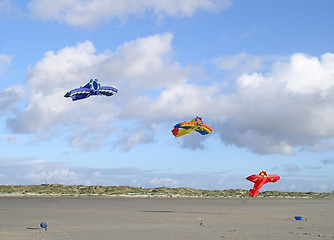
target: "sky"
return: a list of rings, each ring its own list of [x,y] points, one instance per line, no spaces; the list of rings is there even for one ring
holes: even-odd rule
[[[149,187],[187,187],[199,189],[249,189],[254,185],[245,178],[262,170],[282,176],[278,182],[266,184],[262,190],[330,192],[334,189],[334,30],[331,25],[334,21],[334,0],[285,0],[277,1],[255,0],[194,0],[190,1],[176,0],[68,0],[64,1],[42,0],[0,0],[0,181],[1,185],[56,183],[62,184]],[[118,93],[111,97],[93,96],[75,102],[63,96],[67,91],[84,85],[91,79],[98,79],[101,85],[118,88]],[[203,136],[196,132],[175,139],[171,131],[177,123],[190,120],[197,116],[202,117],[204,123],[213,129],[213,133]]]

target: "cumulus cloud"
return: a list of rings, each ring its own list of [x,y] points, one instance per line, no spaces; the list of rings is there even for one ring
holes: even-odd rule
[[[238,147],[243,147],[260,154],[293,154],[296,147],[311,151],[319,151],[333,149],[334,133],[334,54],[327,53],[319,57],[310,56],[303,54],[294,54],[287,60],[274,61],[264,72],[258,71],[240,74],[227,90],[222,80],[203,85],[191,79],[197,69],[181,65],[173,59],[172,34],[167,33],[149,36],[124,43],[113,52],[107,50],[98,54],[92,42],[86,41],[71,47],[66,47],[56,52],[48,51],[39,62],[28,71],[27,78],[27,88],[25,92],[28,97],[27,104],[23,110],[14,112],[13,116],[7,120],[7,126],[15,133],[31,133],[36,135],[38,140],[52,137],[55,133],[64,135],[71,145],[87,149],[99,147],[107,143],[107,139],[125,151],[138,144],[154,142],[155,130],[158,124],[171,124],[190,119],[197,115],[203,117],[205,123],[213,128],[213,133],[206,137],[218,136],[224,144],[232,144]],[[85,83],[91,78],[99,78],[102,84],[113,86],[119,89],[119,93],[110,98],[92,97],[87,101],[72,102],[62,96],[68,91]],[[203,149],[202,141],[188,141],[186,138],[180,146],[193,149]],[[7,107],[10,100],[10,94],[2,101]],[[110,139],[110,135],[118,136],[118,140]],[[15,95],[20,92],[16,88]],[[126,125],[131,123],[131,129]]]
[[[81,104],[69,104],[63,96],[66,91],[79,85],[90,79],[89,73],[93,72],[94,67],[106,58],[105,54],[99,54],[95,55],[95,50],[92,43],[88,42],[80,43],[75,47],[67,47],[56,53],[52,51],[46,53],[43,59],[36,64],[28,73],[27,81],[28,85],[27,92],[29,95],[28,103],[25,109],[17,114],[14,118],[8,119],[7,124],[14,132],[40,134],[45,136],[53,131],[52,126],[56,127],[59,124],[65,125],[72,124],[74,120],[81,122],[90,122],[89,114],[94,114],[94,110],[92,105],[86,106],[87,118],[81,117],[82,115],[75,110]],[[103,119],[103,116],[98,117]],[[97,123],[100,121],[97,118]]]
[[[293,148],[297,146],[303,146],[308,149],[317,144],[319,149],[319,145],[325,144],[334,137],[334,109],[332,105],[334,99],[333,95],[334,75],[334,54],[326,53],[319,58],[296,53],[290,57],[289,61],[277,62],[273,64],[266,73],[256,72],[249,74],[242,74],[231,87],[231,92],[216,104],[216,119],[221,118],[216,127],[222,140],[226,143],[248,148],[255,152],[265,154],[272,153],[293,154]]]
[[[330,53],[322,55],[320,59],[316,57],[304,55],[305,54],[295,54],[291,57],[289,62],[281,62],[276,64],[273,68],[273,72],[279,81],[283,82],[287,90],[293,93],[298,94],[318,94],[325,95],[329,93],[333,90],[334,82],[333,80],[334,76],[334,71],[333,67],[334,63],[334,54]]]
[[[226,8],[232,4],[230,0],[222,0],[218,1],[214,0],[195,0],[191,1],[173,0],[162,0],[158,1],[152,0],[139,1],[133,0],[125,0],[121,1],[113,0],[101,0],[97,1],[91,0],[86,1],[74,0],[61,1],[43,0],[32,0],[28,5],[32,15],[37,18],[45,20],[54,20],[74,26],[92,27],[102,22],[107,22],[116,19],[124,22],[131,15],[141,15],[147,11],[152,11],[159,19],[165,16],[182,17],[189,17],[201,10],[208,11],[219,11]]]
[[[0,92],[0,115],[9,111],[13,111],[15,108],[16,104],[20,102],[22,99],[24,92],[23,88],[20,86],[12,86],[10,87],[5,89],[1,91]]]
[[[114,124],[116,118],[124,121],[139,120],[133,129],[138,129],[131,134],[125,127],[124,133],[116,145],[121,146],[123,150],[127,150],[136,144],[151,142],[153,138],[154,124],[151,120],[157,117],[157,112],[152,111],[157,107],[147,108],[145,99],[149,98],[145,91],[155,91],[172,86],[179,82],[184,83],[191,71],[189,68],[181,66],[170,58],[172,50],[171,46],[172,34],[167,33],[162,35],[154,35],[124,43],[113,53],[107,50],[102,53],[97,53],[92,42],[88,41],[80,43],[72,47],[65,47],[57,52],[51,51],[45,53],[43,57],[35,66],[31,67],[27,75],[27,86],[26,93],[28,95],[27,106],[7,120],[7,125],[14,133],[31,133],[37,136],[37,139],[47,139],[56,134],[63,133],[72,146],[77,146],[87,149],[101,146],[106,138],[114,131],[123,131],[122,126]],[[112,97],[91,97],[88,101],[84,100],[75,102],[63,97],[67,91],[84,84],[91,78],[99,78],[102,85],[110,85],[119,89],[119,93]]]

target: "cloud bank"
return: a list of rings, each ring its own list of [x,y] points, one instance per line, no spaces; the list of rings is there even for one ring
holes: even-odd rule
[[[252,183],[247,181],[242,173],[234,174],[226,172],[204,172],[174,173],[128,167],[129,168],[102,168],[70,166],[68,164],[59,162],[46,162],[41,160],[30,158],[0,158],[0,181],[6,185],[33,184],[39,185],[43,183],[77,185],[103,185],[114,186],[125,185],[139,187],[188,187],[200,189],[208,189],[212,190],[219,189],[249,189],[253,187]],[[327,192],[332,191],[333,182],[324,176],[310,176],[306,178],[303,174],[307,169],[297,169],[298,167],[293,165],[289,166],[284,166],[282,171],[286,173],[286,169],[294,171],[294,174],[278,174],[283,178],[274,184],[266,184],[261,191],[277,190],[282,191],[304,191]]]
[[[96,148],[109,141],[126,151],[137,145],[154,142],[158,124],[167,124],[171,126],[180,121],[192,119],[196,115],[202,116],[205,123],[213,128],[213,135],[218,136],[223,143],[245,148],[259,154],[293,154],[295,148],[302,148],[311,151],[334,149],[334,87],[334,54],[326,53],[319,57],[298,53],[282,61],[275,61],[263,72],[257,71],[249,72],[253,65],[245,64],[246,73],[241,74],[227,86],[226,82],[217,80],[205,84],[192,80],[198,69],[182,65],[173,59],[172,34],[168,33],[149,36],[124,43],[114,52],[107,50],[98,54],[92,42],[86,41],[71,47],[66,47],[56,52],[48,51],[39,62],[28,71],[27,78],[27,87],[25,91],[28,97],[26,106],[19,111],[15,111],[12,117],[7,119],[7,126],[15,133],[28,133],[36,135],[37,139],[47,139],[53,136],[63,134],[71,145],[86,148]],[[113,86],[119,89],[119,93],[110,98],[92,97],[88,100],[73,102],[63,97],[64,93],[87,82],[91,78],[99,78],[102,84]],[[204,149],[203,145],[198,141],[191,143],[185,137],[182,147],[194,149]],[[253,61],[248,55],[237,53],[235,62],[242,60]],[[214,64],[220,66],[218,61],[226,62],[226,58],[216,57]],[[261,59],[257,57],[253,66],[257,66]],[[2,102],[10,101],[9,94]],[[232,66],[226,66],[227,70],[231,72]],[[114,135],[117,139],[110,139],[109,135]],[[225,71],[220,67],[216,71]]]
[[[216,111],[226,118],[218,122],[220,138],[226,143],[248,148],[255,152],[262,153],[272,153],[293,154],[293,147],[302,146],[309,148],[315,145],[325,144],[334,137],[334,110],[333,106],[334,64],[334,54],[326,53],[319,58],[302,54],[295,54],[290,57],[289,61],[273,63],[267,73],[263,74],[259,72],[241,75],[232,86],[229,94],[222,98],[220,106],[228,105]]]
[[[149,0],[140,1],[134,0],[125,0],[121,1],[113,0],[90,0],[86,1],[74,0],[61,1],[43,0],[33,0],[28,5],[32,15],[37,18],[45,20],[54,20],[74,26],[92,27],[102,22],[108,22],[114,19],[124,21],[131,15],[142,15],[148,11],[152,11],[159,19],[166,16],[181,17],[189,17],[201,10],[206,11],[219,11],[226,8],[231,5],[231,0],[195,0],[191,1],[173,0],[159,0],[161,1]]]
[[[13,117],[7,119],[7,126],[15,133],[27,133],[36,135],[38,139],[48,139],[56,134],[68,135],[68,139],[71,145],[87,148],[92,148],[100,146],[110,133],[116,131],[123,132],[115,144],[121,146],[125,150],[142,141],[149,142],[153,139],[148,138],[151,132],[155,131],[154,122],[150,121],[157,115],[155,113],[146,111],[146,106],[137,106],[137,102],[142,105],[148,97],[144,92],[169,87],[178,82],[185,82],[190,71],[187,67],[181,67],[177,62],[170,60],[172,35],[168,33],[161,35],[155,35],[125,43],[114,52],[106,51],[102,53],[97,53],[92,42],[88,41],[80,43],[73,47],[66,47],[56,52],[48,51],[39,62],[28,71],[27,78],[27,84],[26,93],[28,97],[26,106],[20,111],[16,112]],[[99,78],[102,85],[110,85],[119,89],[119,93],[112,97],[92,97],[87,101],[74,102],[63,97],[67,91],[85,84],[92,78]],[[129,126],[124,126],[113,124],[116,120],[129,121],[136,120],[139,125],[143,124],[146,129],[145,133],[138,132],[137,136],[129,134]],[[135,124],[134,129],[142,129]]]

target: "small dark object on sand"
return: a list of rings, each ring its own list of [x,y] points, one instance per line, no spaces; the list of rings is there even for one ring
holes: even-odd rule
[[[46,232],[47,230],[47,223],[45,222],[41,222],[40,225],[40,227],[45,229]]]

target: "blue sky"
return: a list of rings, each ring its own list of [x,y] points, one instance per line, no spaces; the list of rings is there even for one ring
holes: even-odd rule
[[[244,178],[265,169],[269,174],[280,174],[281,181],[263,186],[263,190],[330,192],[334,190],[334,44],[334,31],[330,25],[334,20],[332,12],[334,1],[328,0],[264,1],[205,0],[183,1],[179,0],[141,1],[132,0],[68,1],[37,0],[25,1],[0,0],[0,148],[0,184],[38,184],[43,183],[121,185],[149,187],[186,187],[210,189],[251,188],[252,184]],[[115,87],[120,91],[112,97],[93,96],[87,99],[75,102],[63,97],[66,92],[87,83],[92,78],[97,78],[102,85]],[[171,133],[173,126],[179,122],[189,120],[200,115],[204,122],[214,130],[211,134],[204,136],[194,133],[175,139]]]

